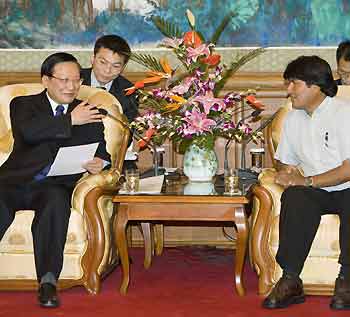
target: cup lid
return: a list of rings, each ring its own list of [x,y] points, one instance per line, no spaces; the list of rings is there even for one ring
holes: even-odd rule
[[[251,150],[250,148],[250,153],[264,153],[265,151],[265,149],[263,148],[252,148]]]

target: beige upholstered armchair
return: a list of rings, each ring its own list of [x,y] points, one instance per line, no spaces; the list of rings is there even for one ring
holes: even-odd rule
[[[276,172],[274,168],[266,168],[259,176],[259,184],[253,188],[254,197],[253,204],[253,211],[251,221],[250,250],[251,261],[259,277],[259,294],[263,295],[267,295],[281,276],[282,271],[275,259],[279,240],[279,225],[280,199],[283,189],[274,183],[274,177]],[[307,294],[314,294],[325,295],[332,294],[334,287],[334,282],[337,276],[339,270],[338,257],[340,252],[338,239],[339,227],[339,220],[337,215],[323,215],[319,228],[301,275],[304,285],[304,289]],[[276,117],[268,128],[267,135],[267,140],[270,154],[273,156],[277,147],[280,137],[281,129],[286,115],[291,108],[290,101],[285,106],[281,107]],[[338,95],[344,97],[350,98],[350,86],[339,86]]]
[[[59,284],[60,289],[77,285],[83,285],[90,293],[97,293],[100,288],[100,279],[117,261],[117,254],[114,250],[110,227],[113,210],[113,205],[111,201],[111,196],[103,195],[99,198],[97,208],[91,211],[87,211],[84,205],[85,196],[99,186],[113,186],[119,178],[127,147],[129,132],[123,125],[107,117],[103,119],[107,149],[112,159],[112,168],[97,175],[86,175],[77,183],[72,196],[72,208],[64,254],[64,262]],[[37,288],[34,261],[31,228],[31,224],[33,217],[33,211],[21,210],[16,213],[15,219],[0,243],[0,289],[31,289]],[[18,84],[0,87],[0,165],[4,162],[12,150],[12,137],[9,114],[9,106],[11,99],[16,96],[40,93],[44,87],[40,84]],[[97,104],[102,106],[112,115],[122,120],[126,120],[122,114],[122,109],[116,98],[107,92],[87,86],[81,86],[77,99],[88,100],[92,104]]]

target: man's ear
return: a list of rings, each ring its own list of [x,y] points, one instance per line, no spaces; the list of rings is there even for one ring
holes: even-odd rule
[[[95,59],[95,55],[91,55],[90,60],[92,66],[93,64]]]
[[[312,83],[311,88],[313,88],[313,90],[317,91],[321,91],[321,88],[317,85],[313,84]]]
[[[50,79],[47,75],[43,75],[41,79],[42,83],[42,84],[44,87],[45,88],[49,87],[48,86],[48,82]]]

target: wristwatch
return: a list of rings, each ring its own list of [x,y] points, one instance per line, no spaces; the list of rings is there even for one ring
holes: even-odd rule
[[[305,186],[309,187],[313,187],[313,179],[310,175],[309,177],[306,177],[305,180]]]

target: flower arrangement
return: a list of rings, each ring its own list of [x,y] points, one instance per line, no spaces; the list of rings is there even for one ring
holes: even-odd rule
[[[215,52],[215,45],[220,33],[225,27],[229,20],[226,16],[215,33],[212,41],[205,42],[201,33],[195,30],[195,16],[187,9],[187,16],[191,30],[183,33],[170,23],[158,17],[154,21],[158,27],[166,36],[160,45],[173,51],[182,67],[171,67],[167,59],[163,57],[158,60],[150,55],[140,54],[132,54],[131,59],[141,64],[149,69],[148,77],[135,83],[133,87],[127,89],[126,94],[138,93],[141,102],[146,110],[143,114],[136,118],[132,125],[139,133],[144,135],[144,140],[141,140],[140,147],[146,146],[145,141],[151,140],[158,145],[169,139],[178,144],[181,153],[192,143],[202,148],[213,148],[216,137],[222,137],[235,140],[239,142],[248,136],[254,139],[261,137],[259,133],[255,134],[248,124],[242,120],[236,123],[237,114],[242,113],[250,109],[259,113],[264,109],[263,105],[255,99],[254,94],[243,94],[232,92],[220,97],[219,92],[229,77],[241,66],[264,51],[260,48],[252,51],[242,57],[238,58],[228,66],[221,65],[221,56]],[[162,82],[160,87],[149,90],[144,89],[146,85]]]

